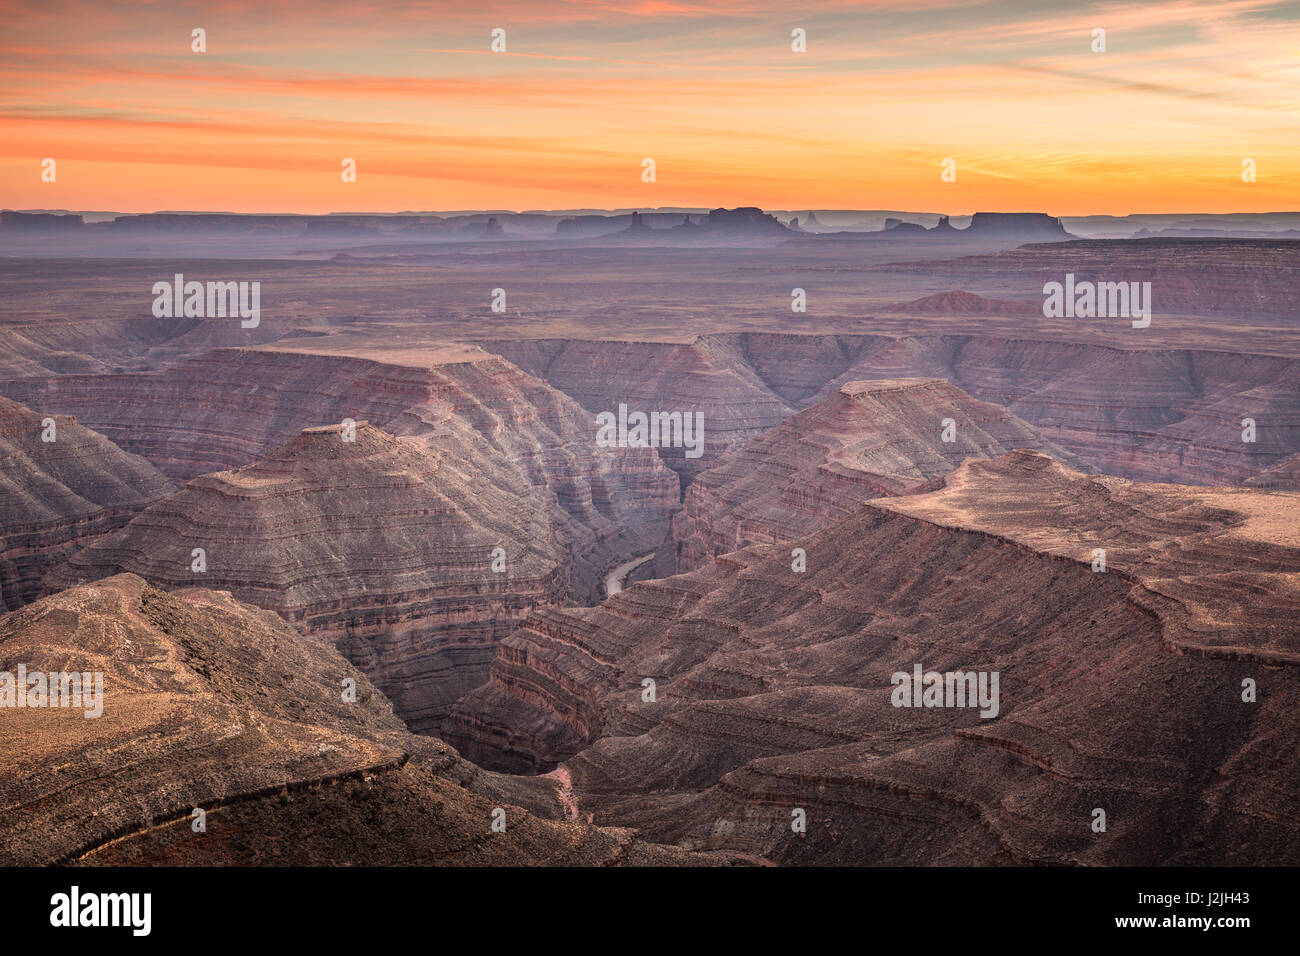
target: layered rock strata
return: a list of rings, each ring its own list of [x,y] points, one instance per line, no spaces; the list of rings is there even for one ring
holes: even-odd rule
[[[339,426],[312,428],[256,464],[193,479],[183,490],[150,507],[120,531],[79,552],[49,576],[48,586],[58,589],[129,570],[164,588],[202,584],[232,592],[239,599],[274,611],[305,632],[333,642],[390,697],[413,730],[435,728],[451,702],[484,681],[497,642],[527,608],[561,602],[569,591],[572,563],[559,528],[550,521],[545,495],[509,469],[481,472],[468,455],[413,439],[394,437],[363,421],[351,432]]]
[[[618,401],[669,407],[678,395],[704,410],[706,423],[718,421],[704,458],[685,477],[692,478],[734,445],[757,436],[795,411],[831,396],[846,382],[883,378],[943,378],[980,400],[1002,405],[1056,443],[1103,472],[1141,480],[1197,484],[1238,484],[1300,452],[1300,362],[1288,357],[1207,350],[1105,346],[985,335],[884,336],[880,335],[802,335],[752,332],[702,336],[692,343],[579,342],[572,340],[484,343],[569,394],[588,409],[616,408]],[[1246,417],[1255,421],[1255,441],[1242,441]]]
[[[475,348],[450,348],[368,356],[268,349],[221,350],[169,371],[104,379],[75,377],[43,383],[38,391],[63,407],[83,407],[121,439],[177,476],[270,453],[266,460],[237,472],[196,477],[182,493],[153,509],[105,545],[79,556],[48,582],[56,588],[121,571],[134,571],[166,587],[202,582],[231,588],[237,594],[335,642],[385,689],[414,730],[435,730],[453,700],[484,681],[497,642],[522,610],[536,603],[597,599],[604,570],[663,541],[677,499],[677,481],[651,448],[598,447],[595,420],[569,399],[500,358]],[[191,571],[194,548],[206,550],[206,578]],[[504,573],[491,570],[496,548],[503,549]],[[355,443],[343,440],[348,427],[356,429]]]
[[[847,382],[829,397],[752,440],[728,451],[717,464],[699,475],[689,488],[683,510],[674,517],[668,559],[658,566],[670,572],[692,570],[711,557],[757,543],[783,542],[816,531],[854,512],[868,499],[917,492],[970,457],[993,458],[1019,448],[1035,448],[1078,467],[1077,459],[1000,406],[975,400],[946,381],[938,379],[894,379]]]
[[[124,525],[135,513],[175,489],[151,463],[118,447],[103,436],[65,415],[45,415],[0,397],[0,611],[17,608],[40,595],[43,575],[83,546]]]
[[[1300,491],[1300,453],[1288,457],[1243,482],[1246,486],[1271,489]]]
[[[274,615],[239,603],[227,593],[191,589],[165,594],[133,575],[120,575],[89,586],[73,588],[0,617],[0,670],[48,674],[73,671],[102,674],[102,714],[87,720],[83,708],[0,708],[0,859],[7,865],[644,865],[718,862],[680,849],[650,845],[633,832],[564,821],[559,788],[552,782],[512,780],[474,769],[443,743],[407,733],[382,694],[328,645],[301,635]],[[494,810],[505,813],[505,831],[492,831]]]
[[[579,811],[598,822],[640,826],[649,838],[698,847],[724,847],[785,863],[964,864],[1294,864],[1300,860],[1300,758],[1293,744],[1300,731],[1300,494],[1148,484],[1081,474],[1035,452],[1019,451],[991,461],[969,460],[929,494],[869,500],[857,513],[794,543],[808,552],[807,572],[792,571],[788,546],[753,545],[688,574],[634,585],[597,608],[538,611],[504,642],[489,683],[456,707],[465,747],[480,760],[520,769],[555,770],[571,783]],[[972,706],[897,707],[895,673],[911,677],[916,665],[929,672],[1000,676],[997,705],[987,717]],[[796,810],[805,813],[807,833],[791,830]],[[1106,812],[1105,831],[1093,829],[1097,808]]]
[[[462,455],[488,480],[529,484],[547,499],[549,517],[563,532],[574,561],[573,594],[579,600],[598,599],[601,571],[663,539],[669,515],[678,504],[677,483],[652,448],[598,447],[596,419],[570,399],[501,358],[471,346],[335,353],[322,349],[220,349],[162,372],[104,376],[75,376],[8,383],[3,388],[48,403],[41,407],[71,410],[129,450],[146,457],[173,479],[186,480],[205,473],[240,467],[294,439],[303,428],[365,420],[393,434],[419,439],[442,455]]]
[[[1300,281],[1300,262],[1294,242],[1285,239],[1151,238],[1147,239],[1091,239],[1052,243],[1035,242],[1016,249],[953,259],[891,263],[880,267],[882,271],[914,273],[957,280],[997,277],[998,281],[1038,289],[1047,281],[1064,281],[1065,273],[1073,273],[1081,281],[1150,281],[1157,313],[1165,315],[1286,315],[1294,313],[1294,291]]]
[[[631,412],[678,412],[702,415],[705,439],[700,457],[687,457],[685,448],[661,448],[660,457],[681,476],[683,488],[728,448],[778,424],[792,413],[793,408],[770,390],[752,371],[718,362],[708,349],[649,342],[597,342],[566,339],[487,341],[483,348],[501,355],[564,392],[593,414],[605,411],[617,414],[621,404]]]

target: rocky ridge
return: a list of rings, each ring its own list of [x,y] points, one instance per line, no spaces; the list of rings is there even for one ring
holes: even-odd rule
[[[991,461],[968,460],[931,493],[869,501],[855,514],[793,543],[808,553],[807,572],[792,571],[789,546],[755,545],[680,576],[633,585],[597,608],[537,611],[503,644],[489,684],[461,702],[449,720],[469,755],[490,765],[564,773],[581,810],[597,822],[638,826],[648,837],[698,847],[724,847],[783,863],[970,864],[1294,864],[1300,846],[1297,682],[1300,621],[1300,495],[1145,484],[1077,473],[1041,454],[1020,450]],[[990,720],[972,708],[901,709],[891,705],[891,675],[921,664],[926,671],[1000,673],[1000,707]],[[788,826],[794,808],[807,812],[808,833],[798,837]],[[1089,827],[1098,806],[1110,819],[1104,834]],[[1094,571],[1097,548],[1106,550],[1106,572]],[[1243,698],[1247,679],[1258,697]]]
[[[673,519],[671,537],[656,568],[668,572],[691,570],[712,557],[756,543],[777,543],[812,533],[856,511],[867,499],[918,492],[969,457],[991,458],[1019,448],[1034,448],[1079,468],[1076,457],[1043,438],[1036,430],[1000,406],[975,400],[943,379],[891,379],[847,382],[832,395],[756,438],[731,449],[691,484],[682,510]],[[951,441],[943,440],[946,422],[951,422]]]
[[[65,415],[44,415],[0,397],[0,611],[17,608],[41,595],[43,575],[79,548],[124,525],[136,512],[175,489],[150,462],[120,449],[103,436]]]
[[[1099,471],[1140,480],[1200,484],[1238,484],[1300,452],[1300,362],[1287,357],[1205,350],[1117,348],[1043,340],[973,335],[904,336],[732,333],[702,336],[691,343],[586,342],[555,340],[483,343],[569,394],[590,411],[616,407],[689,408],[703,413],[707,433],[704,456],[685,469],[674,463],[686,484],[735,445],[757,436],[799,410],[830,396],[848,381],[911,377],[946,379],[978,400],[999,404]],[[1242,441],[1245,417],[1256,420],[1255,442]]]
[[[272,614],[238,603],[228,593],[194,589],[164,594],[133,575],[120,575],[90,586],[73,588],[0,617],[0,666],[10,671],[21,661],[30,671],[100,671],[103,676],[102,715],[86,720],[81,709],[5,708],[0,724],[0,859],[8,865],[688,865],[721,861],[647,843],[626,829],[596,828],[564,820],[559,790],[551,781],[511,779],[481,772],[439,741],[408,734],[381,693],[327,645],[301,635]],[[492,814],[504,810],[506,831],[492,832]],[[206,814],[197,830],[197,809]]]
[[[412,730],[435,729],[452,701],[484,681],[497,643],[522,613],[533,605],[562,603],[568,593],[573,563],[558,529],[547,518],[547,503],[540,491],[504,469],[486,476],[472,469],[461,455],[411,439],[397,438],[361,421],[349,441],[342,426],[312,428],[251,466],[192,479],[184,489],[145,510],[122,529],[84,549],[51,573],[46,585],[56,590],[124,572],[136,573],[157,586],[169,588],[202,585],[231,591],[237,599],[274,611],[309,635],[332,642],[386,692]],[[196,571],[196,548],[203,552]]]
[[[597,597],[601,570],[636,552],[645,539],[660,540],[678,500],[674,478],[651,448],[603,448],[596,445],[596,420],[568,397],[497,356],[470,346],[335,353],[307,348],[266,348],[218,349],[164,371],[108,376],[75,376],[7,382],[2,389],[59,410],[69,409],[130,451],[150,460],[175,481],[242,466],[298,437],[304,428],[364,420],[392,434],[418,439],[443,456],[454,453],[468,460],[467,470],[514,488],[524,481],[544,495],[552,522],[561,528],[574,559],[574,595],[583,600]]]

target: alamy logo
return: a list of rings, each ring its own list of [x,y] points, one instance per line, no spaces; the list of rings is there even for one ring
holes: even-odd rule
[[[617,416],[612,412],[602,412],[597,415],[598,430],[596,440],[597,447],[622,447],[685,448],[685,458],[697,458],[702,455],[704,426],[702,412],[633,412],[629,415],[626,404],[620,404]]]
[[[28,671],[25,664],[19,664],[16,672],[0,671],[0,707],[17,708],[83,708],[85,719],[94,719],[102,716],[104,696],[104,672],[58,672]]]
[[[1081,318],[1113,317],[1133,318],[1132,328],[1147,328],[1151,321],[1151,282],[1108,282],[1076,281],[1073,272],[1065,276],[1065,283],[1050,281],[1043,286],[1044,301],[1043,314],[1046,318],[1076,317]]]
[[[151,893],[81,893],[78,886],[73,885],[69,893],[58,893],[51,897],[50,925],[56,927],[130,927],[136,937],[148,936],[151,931]]]
[[[922,664],[916,663],[911,674],[900,671],[892,673],[891,679],[894,689],[891,693],[891,702],[894,707],[980,707],[980,718],[996,718],[999,712],[999,672],[974,671],[936,672],[923,672]]]
[[[183,274],[175,274],[173,284],[162,280],[153,284],[152,293],[155,297],[151,313],[157,318],[190,318],[241,317],[241,328],[256,328],[260,323],[260,281],[207,282],[185,281]]]

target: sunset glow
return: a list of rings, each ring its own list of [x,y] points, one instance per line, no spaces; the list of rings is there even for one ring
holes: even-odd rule
[[[1300,202],[1300,5],[1270,0],[1178,0],[1168,3],[1019,3],[952,0],[823,4],[810,15],[777,3],[688,0],[623,4],[550,0],[515,4],[265,3],[99,3],[57,1],[6,3],[0,102],[0,207],[24,209],[300,212],[755,205],[771,208],[915,209],[948,212],[1040,210],[1056,215],[1290,210]],[[345,157],[357,160],[358,182],[343,184],[338,171]],[[44,157],[58,160],[57,182],[40,181]],[[491,31],[506,30],[507,52],[490,52]],[[791,30],[806,30],[807,53],[791,51]],[[940,182],[940,164],[955,158],[957,182]],[[206,30],[206,53],[190,52],[194,28]],[[656,159],[657,182],[642,183],[641,162]],[[1106,53],[1092,52],[1094,28],[1106,30]],[[1257,182],[1242,181],[1244,158],[1256,160]]]

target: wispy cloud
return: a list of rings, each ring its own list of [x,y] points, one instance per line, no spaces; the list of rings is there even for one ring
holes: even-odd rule
[[[172,204],[194,207],[219,184],[233,190],[220,205],[309,209],[459,206],[604,205],[757,202],[773,206],[854,205],[930,208],[1050,208],[1062,213],[1170,208],[1284,208],[1300,202],[1300,96],[1300,19],[1291,0],[1183,0],[1060,4],[1046,0],[826,0],[799,10],[767,0],[558,0],[400,3],[396,0],[102,4],[85,0],[11,0],[0,5],[7,28],[0,47],[0,206],[153,207],[161,189]],[[56,186],[39,182],[38,159],[52,154],[68,161]],[[340,157],[357,157],[362,176],[349,192],[338,183]],[[1260,181],[1247,187],[1235,173],[1244,154],[1259,160]],[[642,156],[655,156],[661,173],[653,188],[638,179]],[[949,156],[958,161],[958,183],[941,183],[938,163]],[[190,30],[207,29],[208,52],[190,53]],[[490,32],[507,30],[508,53],[490,52]],[[789,48],[795,27],[807,30],[807,53]],[[1106,30],[1107,52],[1092,52],[1094,28]]]

